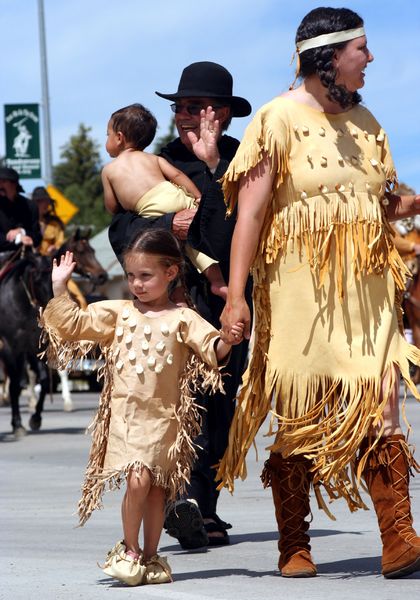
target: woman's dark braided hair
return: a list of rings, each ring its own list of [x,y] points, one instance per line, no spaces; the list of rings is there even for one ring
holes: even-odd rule
[[[340,42],[303,51],[299,56],[300,63],[299,76],[304,78],[314,74],[318,75],[322,83],[328,90],[328,99],[339,103],[342,108],[347,108],[361,102],[361,95],[357,92],[349,92],[344,86],[335,84],[336,72],[333,66],[333,59],[335,50],[344,48],[347,42]],[[309,12],[303,19],[298,28],[295,39],[296,43],[324,34],[356,28],[363,26],[363,19],[350,9],[340,8],[319,7]]]
[[[185,298],[187,303],[191,308],[195,308],[194,304],[189,294],[185,280],[185,261],[182,250],[181,244],[171,232],[164,229],[153,228],[142,231],[131,240],[123,255],[124,263],[127,255],[141,253],[154,255],[162,266],[166,268],[174,265],[178,266],[179,274],[172,284],[179,280],[184,289]]]

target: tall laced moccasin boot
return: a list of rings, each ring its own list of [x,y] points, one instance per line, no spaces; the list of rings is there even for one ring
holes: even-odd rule
[[[278,566],[283,577],[299,578],[314,577],[318,573],[311,556],[310,538],[308,534],[309,524],[305,519],[310,513],[309,493],[310,489],[310,461],[302,457],[292,457],[285,459],[280,454],[272,453],[266,463],[261,477],[265,488],[271,486],[280,538],[278,545],[280,553]]]
[[[413,528],[413,521],[409,493],[409,484],[410,468],[419,469],[410,451],[403,435],[394,435],[381,438],[378,443],[368,454],[363,471],[363,476],[366,482],[377,515],[383,547],[382,562],[382,574],[387,578],[399,578],[420,570],[420,539]]]

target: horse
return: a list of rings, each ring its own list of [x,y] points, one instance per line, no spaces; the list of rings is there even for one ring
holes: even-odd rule
[[[91,293],[99,285],[103,284],[107,281],[108,277],[107,273],[97,259],[94,250],[89,242],[90,230],[82,231],[79,227],[75,231],[54,254],[54,258],[59,259],[67,250],[73,253],[76,264],[75,273],[82,279],[89,281],[91,285]],[[35,411],[30,418],[29,425],[32,430],[36,431],[40,429],[42,421],[42,413],[47,393],[52,393],[51,385],[52,381],[51,373],[45,369],[45,365],[41,365],[38,372],[40,385],[39,397],[36,403]],[[67,371],[57,371],[61,381],[62,393],[64,401],[64,410],[72,410],[72,401],[71,397]]]
[[[87,279],[91,284],[93,290],[97,286],[103,285],[108,279],[107,273],[97,259],[93,247],[89,244],[90,229],[84,231],[78,227],[74,232],[53,255],[58,258],[67,251],[71,251],[77,264],[74,272],[82,278]]]
[[[23,247],[14,253],[9,253],[8,260],[1,270],[0,293],[0,309],[2,317],[0,324],[0,335],[2,346],[0,352],[9,380],[9,395],[12,414],[12,427],[15,437],[21,437],[26,431],[22,425],[19,404],[19,399],[25,374],[26,359],[29,354],[35,355],[38,351],[40,331],[38,325],[38,316],[40,307],[44,307],[52,296],[51,275],[51,259],[34,253],[29,247]]]
[[[409,328],[412,332],[413,344],[419,348],[420,348],[420,256],[417,256],[417,265],[414,270],[413,277],[404,295],[403,304],[404,317]],[[420,368],[416,366],[412,378],[414,383],[416,384],[420,383]]]

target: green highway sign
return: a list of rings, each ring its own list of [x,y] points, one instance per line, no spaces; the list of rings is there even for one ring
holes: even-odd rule
[[[39,113],[39,108],[38,104],[6,104],[4,108],[6,148],[6,165],[16,170],[19,174],[20,178],[41,178],[40,138]]]

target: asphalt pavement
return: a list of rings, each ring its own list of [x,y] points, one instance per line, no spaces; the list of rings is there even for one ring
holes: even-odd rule
[[[387,600],[420,600],[420,572],[399,580],[385,580],[380,574],[381,547],[377,523],[373,509],[350,514],[345,503],[337,500],[331,507],[337,521],[332,521],[312,503],[313,517],[311,532],[313,556],[318,566],[318,577],[311,579],[283,579],[277,572],[277,533],[270,492],[262,489],[259,477],[266,454],[264,449],[268,442],[261,432],[257,439],[258,461],[253,450],[248,456],[248,479],[238,483],[233,496],[223,490],[219,504],[219,516],[233,524],[230,546],[191,552],[183,551],[173,538],[163,533],[159,552],[167,557],[173,569],[174,584],[129,588],[104,576],[96,563],[103,561],[106,553],[121,536],[120,507],[123,490],[105,494],[103,510],[97,511],[83,528],[78,527],[75,512],[89,448],[89,437],[84,430],[91,420],[97,401],[97,395],[83,392],[74,394],[75,411],[63,412],[60,397],[55,395],[52,405],[47,399],[42,429],[16,441],[10,433],[10,408],[0,407],[0,600],[120,599],[217,600],[256,599],[313,600],[365,598]],[[414,428],[410,440],[420,448],[420,406],[410,397],[407,402],[407,416]],[[410,481],[414,521],[420,531],[420,475]],[[28,422],[30,414],[23,398],[22,403],[24,423]]]

